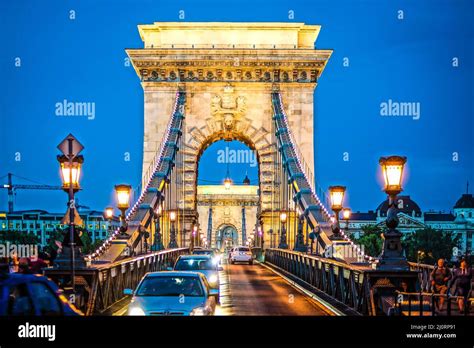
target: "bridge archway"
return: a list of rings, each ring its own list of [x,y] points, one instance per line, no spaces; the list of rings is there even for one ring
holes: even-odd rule
[[[216,234],[215,241],[216,239],[216,243],[215,247],[221,250],[225,249],[227,247],[232,247],[236,246],[240,244],[239,241],[242,238],[239,238],[241,231],[239,235],[237,227],[232,224],[223,224],[218,226],[214,233]]]

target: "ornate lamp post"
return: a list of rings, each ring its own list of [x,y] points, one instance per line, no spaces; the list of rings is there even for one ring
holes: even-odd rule
[[[349,220],[351,216],[351,210],[348,208],[344,208],[343,211],[343,218],[345,221],[345,227],[346,235],[348,234],[349,226]]]
[[[104,217],[108,222],[108,224],[107,233],[110,234],[112,230],[112,220],[114,216],[114,208],[112,207],[106,207],[104,211]]]
[[[298,214],[298,223],[297,228],[296,241],[294,249],[296,251],[302,252],[306,252],[307,251],[307,247],[305,244],[303,232],[304,218],[304,214],[299,213],[301,214]]]
[[[288,247],[287,242],[286,231],[286,227],[285,227],[287,219],[287,214],[284,212],[283,211],[280,215],[280,219],[282,227],[281,230],[281,235],[280,242],[278,248],[283,249],[287,249]]]
[[[130,200],[131,186],[126,184],[120,184],[115,186],[117,201],[117,208],[121,211],[120,220],[121,224],[120,229],[120,235],[123,237],[127,237],[126,233],[128,226],[126,220],[126,216],[125,214],[128,209],[130,205]]]
[[[81,173],[81,169],[83,161],[83,156],[79,155],[74,157],[71,154],[72,141],[69,141],[69,156],[63,155],[58,155],[57,159],[60,164],[60,170],[63,190],[68,194],[69,201],[68,204],[69,215],[68,219],[69,225],[69,233],[66,232],[63,244],[62,260],[70,262],[71,274],[71,284],[74,292],[75,288],[75,270],[76,266],[81,266],[85,265],[79,248],[82,244],[75,228],[75,221],[76,211],[74,194],[81,189],[79,183]],[[76,255],[79,256],[76,260]]]
[[[178,248],[178,245],[176,239],[176,233],[175,226],[176,216],[176,212],[174,211],[170,211],[169,216],[171,224],[170,235],[170,241],[168,247],[169,248]]]
[[[162,206],[161,202],[160,202],[157,208],[153,213],[154,220],[155,224],[155,230],[153,248],[154,251],[159,251],[164,249],[164,248],[161,231],[160,220],[162,213]]]
[[[385,185],[384,190],[389,198],[389,207],[387,214],[386,225],[388,229],[382,234],[384,240],[382,252],[380,256],[377,268],[383,270],[409,270],[406,258],[403,254],[401,239],[402,233],[397,230],[399,220],[397,215],[398,211],[395,203],[397,195],[402,191],[401,185],[404,167],[406,161],[406,157],[396,156],[381,157],[379,161],[381,166]]]
[[[329,186],[331,204],[331,208],[335,214],[335,220],[332,228],[333,234],[330,238],[333,240],[338,240],[342,239],[340,234],[339,217],[339,212],[342,210],[343,206],[342,207],[345,191],[346,190],[345,186]]]
[[[262,227],[260,224],[257,228],[258,243],[260,244],[257,246],[263,249],[263,232]]]
[[[198,227],[196,223],[193,227],[193,229],[191,235],[191,249],[193,249],[196,243],[196,238],[198,231]]]

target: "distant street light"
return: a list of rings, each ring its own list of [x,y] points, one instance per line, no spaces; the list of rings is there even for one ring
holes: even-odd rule
[[[171,224],[170,235],[170,241],[168,247],[169,248],[178,248],[178,245],[176,239],[176,233],[175,226],[176,216],[176,212],[174,211],[170,211],[169,216]]]
[[[343,211],[343,218],[345,221],[345,226],[346,234],[347,234],[349,227],[349,220],[351,216],[351,210],[348,208],[344,208]]]
[[[389,207],[387,213],[386,225],[389,229],[383,233],[383,248],[377,266],[378,269],[387,270],[408,270],[409,268],[406,258],[403,254],[401,239],[402,233],[397,230],[399,222],[398,215],[398,210],[395,203],[397,196],[402,190],[402,181],[404,166],[406,162],[406,157],[397,156],[381,157],[379,162],[381,166],[385,185],[384,190],[389,199]]]
[[[257,229],[257,233],[258,247],[263,248],[263,232],[262,227],[260,224]]]
[[[104,213],[104,217],[108,222],[107,234],[111,234],[112,228],[112,220],[114,216],[114,208],[112,207],[106,207]]]
[[[106,219],[111,220],[113,218],[114,214],[114,208],[112,207],[106,207],[105,209],[104,216]]]
[[[230,189],[233,182],[230,176],[229,167],[229,163],[227,163],[227,170],[226,177],[224,181],[224,186],[226,190],[228,190]]]
[[[226,190],[229,190],[230,189],[232,184],[232,180],[228,177],[224,180],[224,185]]]
[[[286,227],[285,227],[287,219],[287,214],[284,212],[283,211],[280,215],[280,221],[282,226],[281,230],[281,234],[280,241],[278,248],[283,249],[287,249],[288,247],[286,233]]]
[[[329,187],[331,207],[335,214],[335,220],[332,228],[333,234],[330,238],[334,240],[338,240],[341,239],[339,221],[339,213],[343,207],[343,201],[345,193],[346,187],[344,186],[333,186]]]
[[[126,184],[118,184],[120,185],[115,185],[115,189],[117,198],[117,206],[121,213],[120,219],[121,223],[120,232],[122,236],[126,236],[126,232],[128,228],[126,221],[125,222],[126,217],[125,213],[130,206],[130,200],[131,186]]]
[[[193,229],[191,235],[192,235],[191,238],[191,248],[195,248],[194,247],[196,243],[196,238],[198,230],[198,226],[195,224],[193,227]]]

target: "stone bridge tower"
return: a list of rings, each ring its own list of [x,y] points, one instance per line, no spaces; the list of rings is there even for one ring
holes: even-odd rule
[[[291,130],[295,138],[300,153],[309,169],[314,167],[313,150],[313,94],[319,78],[327,63],[332,51],[315,49],[315,43],[321,26],[298,23],[169,23],[155,22],[154,24],[137,26],[144,45],[144,49],[128,49],[127,52],[140,79],[144,92],[144,141],[143,172],[146,172],[159,147],[171,114],[177,89],[186,90],[185,124],[184,139],[185,143],[183,175],[185,198],[177,205],[189,214],[191,222],[196,213],[198,161],[203,151],[212,143],[221,139],[242,141],[257,152],[259,164],[260,195],[259,218],[268,230],[269,213],[279,209],[279,188],[283,181],[278,175],[278,151],[272,117],[271,92],[276,89],[280,90]]]

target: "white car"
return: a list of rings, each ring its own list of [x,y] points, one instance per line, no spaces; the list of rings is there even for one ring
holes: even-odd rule
[[[253,256],[251,251],[249,247],[244,246],[240,246],[238,247],[234,247],[230,252],[229,257],[229,261],[232,265],[233,264],[237,262],[243,262],[247,263],[251,265],[253,264]]]
[[[189,316],[214,315],[218,293],[216,289],[211,289],[205,277],[202,273],[190,272],[181,272],[171,271],[169,272],[152,272],[145,275],[140,282],[135,291],[131,289],[125,289],[124,294],[133,296],[128,308],[128,315],[167,316]]]

